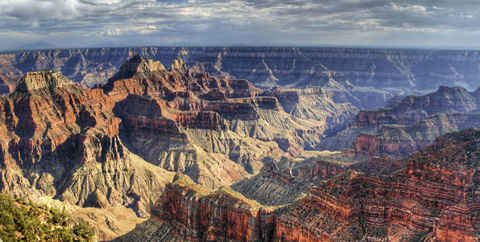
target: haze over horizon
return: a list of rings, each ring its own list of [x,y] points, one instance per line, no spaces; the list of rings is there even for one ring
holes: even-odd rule
[[[351,0],[327,1],[307,0],[290,0],[282,1],[262,0],[258,1],[250,0],[170,0],[166,1],[146,0],[14,0],[5,0],[0,3],[0,50],[14,49],[31,43],[44,42],[59,48],[78,47],[92,47],[112,45],[123,46],[158,46],[181,45],[198,46],[262,45],[285,46],[348,46],[409,47],[480,49],[480,3],[472,0],[453,1],[439,0],[417,1]]]

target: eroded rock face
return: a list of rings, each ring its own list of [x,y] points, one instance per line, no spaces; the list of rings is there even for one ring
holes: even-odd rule
[[[286,208],[287,213],[282,215],[284,220],[289,221],[301,218],[312,223],[328,216],[334,216],[332,228],[340,226],[344,228],[343,232],[316,230],[323,233],[327,232],[329,238],[344,239],[359,239],[363,237],[380,238],[388,237],[394,240],[396,231],[403,236],[413,236],[423,233],[438,241],[476,241],[479,236],[476,217],[478,213],[476,200],[477,194],[474,189],[476,181],[479,142],[480,132],[476,130],[467,130],[462,132],[447,135],[438,139],[435,144],[415,154],[408,160],[408,164],[402,173],[397,173],[387,177],[375,178],[351,172],[324,183],[316,189],[312,189],[310,194],[299,205]],[[326,208],[321,208],[323,216],[317,213],[315,219],[307,214],[320,206],[307,206],[313,204],[328,204]],[[450,214],[449,220],[445,221],[445,214]],[[326,211],[335,211],[335,215]],[[299,209],[312,208],[305,210]],[[300,226],[306,226],[295,223]]]
[[[326,134],[330,134],[335,133],[343,129],[348,122],[353,118],[358,111],[358,109],[350,103],[346,102],[335,102],[322,87],[316,86],[311,86],[303,89],[284,89],[280,87],[276,87],[266,91],[262,95],[272,96],[276,97],[286,112],[297,118],[318,120],[327,129]]]
[[[291,165],[284,161],[279,163],[269,162],[263,167],[260,173],[253,177],[241,181],[231,186],[231,188],[248,198],[257,201],[263,205],[274,206],[285,205],[291,203],[309,191],[311,187],[321,181],[339,175],[347,170],[340,165],[320,160],[316,158],[313,158]]]
[[[57,198],[65,202],[81,206],[105,207],[122,205],[133,208],[140,216],[147,216],[152,196],[159,195],[172,176],[168,172],[150,165],[140,158],[132,154],[123,144],[118,135],[120,120],[113,113],[114,102],[99,89],[90,90],[80,88],[58,73],[51,71],[29,73],[23,78],[14,92],[8,96],[0,99],[1,167],[2,178],[0,184],[0,190],[19,195],[34,188],[48,196]],[[149,187],[152,191],[146,191],[143,187]]]
[[[437,88],[442,85],[459,85],[470,90],[478,88],[479,64],[477,51],[402,50],[346,48],[310,48],[288,47],[150,47],[132,48],[104,48],[47,50],[0,54],[0,71],[14,86],[26,72],[52,69],[58,71],[70,79],[90,87],[105,83],[119,71],[127,60],[137,55],[167,64],[180,57],[184,62],[174,64],[182,67],[177,69],[185,69],[183,64],[193,72],[199,73],[208,72],[217,77],[232,77],[232,79],[247,79],[255,85],[266,89],[276,86],[303,88],[310,86],[321,86],[336,103],[348,102],[361,109],[374,109],[385,105],[387,101],[395,95],[406,95],[423,93]],[[7,86],[3,85],[2,90],[9,92]]]
[[[404,126],[385,126],[377,131],[375,134],[360,134],[355,143],[355,148],[353,152],[358,155],[363,155],[367,156],[383,154],[389,155],[397,157],[402,157],[427,146],[433,142],[435,138],[449,132],[466,129],[472,127],[480,127],[479,113],[443,113],[431,116],[414,125]]]
[[[381,87],[403,87],[430,90],[442,85],[450,84],[454,81],[472,89],[477,88],[478,64],[478,52],[472,51],[401,50],[369,49],[275,47],[145,47],[141,48],[110,48],[28,51],[12,54],[0,54],[0,61],[3,73],[14,72],[20,72],[20,76],[29,71],[49,69],[56,69],[75,81],[92,82],[104,82],[120,69],[121,65],[132,56],[139,54],[149,59],[159,60],[163,63],[169,63],[179,57],[202,72],[206,70],[212,73],[229,73],[235,77],[247,79],[263,86],[297,84],[300,88],[309,85],[318,85],[332,77],[339,80],[348,80],[355,85]]]
[[[476,92],[470,93],[459,87],[448,87],[442,86],[436,92],[423,96],[408,96],[401,101],[395,100],[387,107],[375,110],[360,111],[346,129],[327,139],[323,144],[324,148],[331,149],[343,149],[347,148],[346,152],[356,155],[365,156],[378,156],[386,154],[398,157],[403,157],[432,143],[435,138],[446,133],[471,127],[479,127],[478,114],[474,113],[478,108]]]
[[[272,238],[275,226],[275,218],[270,209],[263,207],[255,201],[246,199],[241,195],[228,188],[223,188],[213,193],[203,190],[201,186],[197,185],[187,177],[183,176],[177,175],[174,180],[173,184],[169,184],[158,203],[154,204],[156,208],[152,214],[153,218],[149,221],[161,221],[150,227],[150,231],[160,231],[164,233],[154,232],[148,236],[142,235],[143,241],[152,241],[156,240],[165,241],[239,241],[268,241]],[[128,234],[117,239],[116,241],[140,241],[135,230]],[[138,225],[136,230],[145,228],[150,222]],[[164,221],[171,221],[167,225],[163,225]],[[162,236],[156,238],[157,234]],[[165,231],[165,227],[170,228]]]
[[[352,171],[347,172],[326,181],[319,183],[309,191],[308,195],[286,206],[274,208],[261,206],[239,195],[227,195],[224,189],[214,193],[204,192],[191,182],[184,182],[171,185],[160,199],[152,219],[172,228],[164,235],[171,238],[174,234],[180,241],[213,241],[217,240],[244,241],[337,241],[382,240],[425,239],[429,241],[477,241],[480,237],[478,213],[480,214],[477,187],[479,180],[480,130],[470,129],[457,133],[452,133],[441,137],[431,146],[416,153],[408,159],[408,165],[401,171],[388,176],[375,177]],[[150,237],[146,241],[164,241],[160,237]],[[136,237],[129,237],[133,242]],[[213,216],[212,210],[216,211]]]
[[[333,119],[335,106],[319,120],[311,119],[295,118],[286,113],[276,97],[268,95],[245,80],[233,80],[213,77],[206,73],[194,73],[185,68],[183,63],[175,61],[169,70],[148,66],[154,63],[139,57],[135,57],[126,63],[122,69],[135,69],[135,73],[116,75],[102,89],[116,102],[115,113],[124,121],[120,127],[122,140],[145,160],[169,170],[186,173],[196,181],[213,188],[217,188],[221,185],[229,185],[251,174],[257,174],[263,165],[263,159],[268,157],[277,160],[284,155],[296,156],[305,149],[314,148],[320,143],[322,134],[327,127],[327,119]],[[319,95],[316,100],[329,99],[324,95]]]

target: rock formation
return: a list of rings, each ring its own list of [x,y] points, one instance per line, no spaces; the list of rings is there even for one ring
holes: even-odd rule
[[[325,96],[320,96],[315,100],[331,104],[329,111],[322,113],[322,117],[317,119],[295,118],[286,113],[276,98],[256,88],[248,81],[213,77],[206,73],[195,73],[188,70],[180,60],[175,60],[170,69],[156,68],[150,65],[159,65],[140,57],[134,57],[124,64],[121,72],[113,77],[102,89],[116,102],[115,112],[123,121],[120,127],[122,140],[137,154],[151,163],[172,171],[188,174],[195,181],[214,189],[222,185],[229,185],[251,174],[257,174],[263,165],[263,159],[268,157],[277,160],[284,155],[296,156],[305,149],[317,147],[327,126],[328,120],[338,118],[339,125],[350,116],[347,106],[340,104],[336,106]],[[336,108],[345,112],[338,115],[334,112]],[[299,100],[296,105],[301,105],[307,100]]]
[[[433,241],[477,241],[480,237],[478,213],[480,214],[477,188],[480,160],[480,131],[476,129],[469,129],[461,132],[448,134],[437,139],[434,144],[412,155],[408,160],[408,164],[404,169],[389,176],[374,177],[353,171],[347,172],[322,182],[311,188],[308,194],[285,206],[267,207],[259,204],[225,188],[210,194],[191,181],[177,177],[172,185],[168,185],[165,193],[161,196],[149,221],[139,225],[135,230],[120,238],[119,241],[172,241],[172,238],[178,241],[308,241],[412,240]],[[149,231],[139,239],[137,231]]]
[[[305,107],[306,99],[301,95],[311,95],[318,102],[306,112],[295,117],[285,111],[278,99],[255,87],[246,80],[213,77],[207,73],[191,72],[181,60],[174,60],[168,71],[161,63],[135,56],[127,61],[106,85],[92,89],[86,89],[80,84],[72,82],[56,71],[40,71],[27,73],[18,84],[14,92],[0,99],[0,144],[1,176],[0,190],[21,196],[31,192],[38,199],[54,198],[72,206],[102,208],[119,211],[112,208],[119,206],[133,209],[137,216],[144,217],[149,215],[153,198],[160,196],[166,183],[172,179],[174,172],[186,174],[209,190],[232,184],[257,173],[262,169],[265,160],[279,161],[283,157],[295,157],[305,149],[316,148],[330,121],[339,125],[351,116],[348,104],[336,104],[318,88],[303,92],[296,90],[300,97],[294,104],[283,102],[285,106]],[[112,238],[115,225],[105,224],[97,231],[104,233],[102,238]],[[329,106],[328,111],[318,113],[315,109]],[[88,216],[77,213],[79,217],[89,220]]]
[[[477,114],[478,104],[476,92],[470,92],[460,87],[448,87],[442,86],[435,92],[422,96],[408,96],[399,101],[392,101],[387,107],[374,110],[363,110],[358,113],[346,129],[327,139],[322,143],[324,149],[339,150],[347,148],[346,152],[363,156],[378,156],[386,154],[398,157],[403,157],[432,143],[436,137],[446,133],[471,127],[480,127]]]
[[[105,82],[119,71],[123,63],[130,58],[137,55],[167,64],[178,58],[182,58],[190,69],[200,72],[208,72],[221,77],[231,76],[237,79],[246,79],[258,86],[265,88],[276,86],[303,88],[310,85],[321,86],[333,95],[335,101],[347,101],[360,108],[369,109],[383,106],[392,95],[403,95],[412,94],[416,91],[426,91],[435,89],[442,85],[459,85],[471,90],[478,88],[478,78],[479,72],[477,51],[379,49],[339,48],[260,47],[141,47],[137,48],[108,48],[45,50],[17,52],[0,54],[0,72],[12,77],[22,77],[26,72],[52,69],[62,73],[70,79],[84,84],[90,87]]]
[[[132,208],[140,216],[148,216],[152,198],[161,194],[166,183],[174,176],[167,171],[151,165],[129,151],[123,144],[118,135],[120,119],[113,115],[114,102],[100,89],[89,90],[80,88],[60,74],[52,71],[30,72],[21,80],[15,91],[6,97],[0,99],[0,162],[1,171],[0,190],[19,195],[24,195],[33,189],[44,195],[55,198],[73,205],[98,207],[121,206]]]
[[[272,96],[276,97],[286,112],[289,113],[295,117],[305,119],[312,119],[320,121],[327,130],[326,134],[336,133],[344,128],[344,125],[350,121],[358,111],[356,107],[347,102],[335,102],[322,87],[315,86],[311,86],[303,89],[284,89],[280,87],[276,87],[266,91],[262,95]]]
[[[99,49],[87,54],[82,50],[41,51],[0,56],[1,69],[0,78],[13,92],[0,98],[0,191],[45,201],[53,200],[80,220],[93,222],[101,239],[109,239],[124,233],[134,225],[121,220],[122,216],[136,223],[151,215],[150,219],[120,239],[131,241],[327,241],[424,239],[431,241],[478,240],[476,182],[480,130],[469,130],[440,137],[433,145],[403,159],[395,159],[428,146],[439,136],[448,132],[479,125],[480,91],[470,92],[463,88],[440,87],[437,92],[421,96],[396,97],[384,108],[356,113],[360,104],[368,100],[372,106],[386,101],[395,92],[373,91],[368,87],[358,87],[348,73],[339,73],[305,55],[314,56],[315,48],[304,54],[294,47],[295,67],[290,70],[256,48],[238,50],[237,55],[228,56],[228,48],[209,65],[210,57],[196,60],[202,54],[191,54],[185,48],[167,69],[161,62],[133,55],[136,50],[145,50],[148,55],[158,56],[147,49],[134,49],[117,55],[134,56],[121,65],[104,63],[98,67],[94,54],[108,55],[110,49]],[[68,75],[84,78],[86,69],[107,76],[109,81],[90,90],[55,71],[27,72],[18,83],[11,81],[24,68],[66,68],[68,59],[76,66]],[[255,78],[256,83],[285,85],[262,90],[238,76]],[[262,61],[253,66],[247,61],[236,69],[227,69],[239,57]],[[346,148],[343,153],[314,151],[321,147]],[[406,86],[412,87],[418,84],[412,73]],[[286,77],[297,80],[296,85],[288,84]],[[306,66],[321,71],[305,72]],[[214,70],[217,76],[211,75],[203,70]],[[204,53],[216,48],[203,48]],[[348,128],[340,132],[352,118]],[[291,55],[291,48],[282,48]],[[395,77],[401,80],[403,72]],[[105,73],[118,69],[118,73]]]
[[[346,171],[345,168],[337,164],[320,160],[316,158],[312,158],[301,162],[296,162],[292,164],[283,161],[279,163],[270,162],[265,165],[259,174],[253,177],[241,181],[231,186],[231,188],[248,198],[257,201],[262,204],[270,206],[276,206],[288,204],[302,196],[302,194],[307,193],[313,185],[321,181],[338,175]]]

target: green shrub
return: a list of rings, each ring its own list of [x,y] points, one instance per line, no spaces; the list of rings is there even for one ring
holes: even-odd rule
[[[57,209],[47,207],[44,209],[38,206],[31,201],[25,204],[20,202],[22,199],[13,200],[11,196],[0,193],[0,237],[4,242],[17,241],[93,241],[95,236],[92,230],[86,224],[82,223],[74,224],[69,218],[65,212]]]

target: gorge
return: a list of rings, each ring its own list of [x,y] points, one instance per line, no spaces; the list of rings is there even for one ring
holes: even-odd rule
[[[95,231],[97,240],[138,241],[477,241],[480,237],[477,179],[480,143],[479,121],[480,95],[477,51],[397,50],[277,47],[147,47],[49,50],[5,53],[0,54],[0,91],[5,94],[0,99],[0,191],[63,209],[76,221],[88,223]]]

